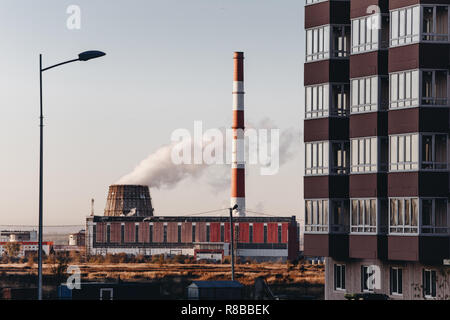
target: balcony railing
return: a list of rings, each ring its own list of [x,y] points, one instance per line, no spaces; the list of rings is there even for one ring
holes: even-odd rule
[[[320,225],[305,225],[304,230],[307,233],[348,233],[349,231],[349,227],[348,225],[338,224],[332,224],[330,225],[324,224]]]

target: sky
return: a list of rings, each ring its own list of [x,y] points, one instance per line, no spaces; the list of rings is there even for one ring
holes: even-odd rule
[[[205,129],[231,127],[232,101],[233,51],[245,51],[246,122],[257,124],[268,120],[283,132],[290,130],[298,132],[292,144],[295,151],[275,176],[261,176],[258,168],[249,168],[246,180],[247,209],[279,216],[295,215],[302,221],[302,176],[303,172],[302,129],[304,39],[303,30],[303,0],[275,0],[70,0],[1,0],[0,5],[0,38],[2,42],[0,65],[0,202],[1,206],[0,225],[23,224],[30,225],[38,223],[39,149],[39,54],[43,55],[44,67],[77,57],[78,53],[88,50],[100,50],[108,53],[105,57],[87,62],[76,62],[47,71],[43,74],[44,127],[44,225],[83,224],[90,212],[91,198],[95,198],[95,213],[102,216],[109,186],[134,169],[137,164],[159,148],[169,143],[172,132],[182,127],[193,131],[194,121],[202,121]],[[212,172],[196,178],[188,178],[171,187],[150,188],[156,215],[181,215],[223,208],[229,205],[230,187],[212,188],[209,182]],[[75,4],[81,9],[80,29],[69,29],[67,7]]]

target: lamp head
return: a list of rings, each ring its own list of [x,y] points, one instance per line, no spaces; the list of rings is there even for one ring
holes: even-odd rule
[[[234,210],[238,209],[238,205],[236,203],[232,209],[233,210]]]
[[[80,61],[87,61],[92,59],[101,57],[106,55],[107,54],[101,51],[97,51],[93,50],[94,51],[87,51],[83,52],[78,55]]]

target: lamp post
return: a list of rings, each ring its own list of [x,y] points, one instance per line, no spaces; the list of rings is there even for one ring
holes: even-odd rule
[[[233,233],[234,235],[233,224],[233,218],[232,214],[234,210],[238,209],[238,205],[236,204],[233,208],[229,208],[230,216],[230,241],[231,259],[231,263],[232,281],[236,280],[235,279],[234,268],[234,240]]]
[[[39,172],[40,170],[39,179],[39,220],[38,243],[38,299],[42,301],[42,251],[43,229],[43,125],[43,109],[42,86],[42,73],[50,69],[66,64],[77,61],[86,61],[103,56],[106,54],[100,51],[87,51],[79,54],[77,59],[73,59],[44,68],[42,66],[42,54],[39,55],[40,86],[40,163]]]

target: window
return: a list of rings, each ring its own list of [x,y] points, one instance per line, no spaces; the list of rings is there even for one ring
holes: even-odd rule
[[[421,101],[423,105],[438,105],[447,106],[447,71],[439,70],[427,70],[422,72],[422,96]]]
[[[150,224],[149,227],[149,242],[152,243],[153,241],[153,224]]]
[[[110,243],[111,228],[109,224],[106,227],[106,242],[109,243]]]
[[[325,59],[329,59],[330,34],[330,26],[323,26],[306,30],[306,62],[317,60]]]
[[[350,50],[350,26],[332,26],[332,56],[335,58],[339,58],[348,57]]]
[[[234,241],[237,242],[239,242],[239,225],[237,224],[236,223],[235,228]]]
[[[324,141],[320,142],[306,143],[305,146],[305,175],[319,175],[328,174],[329,170],[328,169],[328,164],[329,154],[328,150],[329,146],[328,141]]]
[[[250,225],[249,228],[249,243],[253,243],[253,225]]]
[[[122,223],[121,228],[121,243],[124,243],[125,235],[125,227]]]
[[[113,300],[113,288],[100,288],[100,300]]]
[[[331,87],[331,116],[348,116],[350,95],[349,92],[349,84],[333,84]]]
[[[334,289],[337,290],[345,290],[345,265],[337,264],[335,264],[334,267]]]
[[[138,243],[139,241],[139,225],[136,224],[135,227],[135,242]]]
[[[330,203],[330,207],[331,217],[330,215],[331,232],[348,232],[349,222],[350,211],[349,206],[349,200],[341,200],[333,199]]]
[[[378,77],[369,77],[365,78],[351,79],[351,113],[377,111],[378,99]]]
[[[377,203],[376,199],[351,199],[351,232],[358,233],[375,233],[377,230]]]
[[[278,239],[278,243],[282,243],[282,226],[280,225],[278,225],[278,231],[277,229],[278,233],[277,232]]]
[[[332,162],[331,173],[336,174],[349,174],[350,150],[350,146],[348,142],[332,142]]]
[[[364,292],[372,292],[374,291],[375,279],[376,274],[375,273],[375,268],[372,266],[361,266],[361,291]]]
[[[192,226],[192,242],[196,242],[196,226],[194,223]]]
[[[348,115],[349,99],[349,86],[346,84],[319,84],[305,87],[305,119],[331,116],[344,116]]]
[[[408,71],[390,74],[390,96],[389,100],[391,109],[407,107],[418,106],[419,100],[419,70],[414,70],[412,71]]]
[[[220,229],[220,240],[221,242],[225,242],[225,228],[223,224],[221,224]]]
[[[363,138],[351,139],[351,173],[368,172],[377,172],[377,141],[378,141],[376,137],[372,137],[370,138]]]
[[[390,16],[390,46],[396,46],[420,41],[419,40],[420,16],[420,9],[418,5],[414,7],[406,8],[391,11]]]
[[[423,134],[421,137],[421,146],[422,150],[421,163],[421,168],[427,170],[442,170],[447,168],[447,135],[443,134],[437,134],[433,135]]]
[[[423,272],[423,286],[424,296],[427,298],[432,298],[436,297],[436,271],[434,270],[428,270],[424,269]]]
[[[448,6],[424,6],[422,14],[423,14],[422,27],[422,40],[427,41],[448,41]]]
[[[182,227],[183,226],[179,225],[177,227],[177,242],[180,243],[181,243],[182,239]]]
[[[352,54],[354,54],[378,49],[379,35],[379,28],[381,17],[378,13],[364,18],[356,19],[352,20]]]
[[[305,114],[305,118],[310,118],[325,117],[329,115],[329,85],[327,84],[318,85],[305,87],[305,107],[306,111]]]
[[[164,225],[163,230],[163,242],[166,243],[167,241],[167,225]]]
[[[305,232],[328,232],[328,200],[305,200]]]
[[[393,295],[402,295],[402,268],[392,267],[390,269],[390,294]]]
[[[210,225],[206,225],[206,242],[210,242]]]
[[[419,215],[418,198],[391,198],[389,202],[390,221],[389,224],[389,233],[418,233],[418,217]]]
[[[264,224],[263,235],[264,243],[267,243],[267,226],[268,225]]]
[[[448,234],[447,219],[447,199],[443,198],[437,198],[433,199],[422,199],[422,210],[421,212],[422,218],[421,233]]]
[[[389,137],[390,150],[389,155],[389,171],[399,171],[418,170],[418,157],[419,153],[418,134],[411,134],[409,135],[394,135]]]

